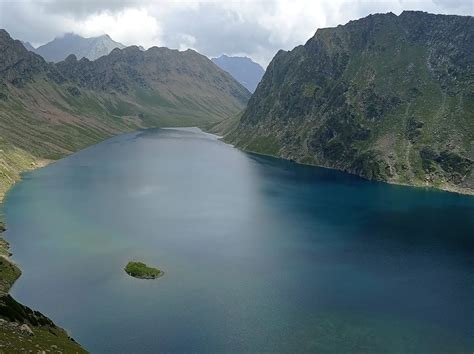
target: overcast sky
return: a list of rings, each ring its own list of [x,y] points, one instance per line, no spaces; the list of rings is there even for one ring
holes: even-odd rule
[[[393,12],[398,15],[402,10],[421,10],[435,13],[469,15],[474,16],[474,0],[404,0],[360,1],[332,0],[327,1],[307,0],[262,0],[258,1],[212,0],[161,1],[125,0],[0,0],[0,28],[6,29],[14,38],[28,41],[37,46],[67,32],[74,32],[83,36],[94,36],[107,33],[115,40],[127,45],[137,44],[147,48],[154,45],[180,49],[192,48],[208,56],[218,56],[224,53],[230,55],[248,55],[265,67],[279,49],[287,50],[305,42],[313,35],[317,28],[336,26],[372,13]]]

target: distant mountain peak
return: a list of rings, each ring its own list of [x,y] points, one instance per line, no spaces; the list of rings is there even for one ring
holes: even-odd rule
[[[211,59],[214,63],[222,69],[226,71],[231,75],[245,87],[251,92],[254,92],[263,75],[265,71],[259,64],[254,62],[251,58],[243,56],[229,56],[223,53],[220,57]]]
[[[69,32],[60,37],[57,37],[52,41],[44,45],[37,48],[35,52],[43,56],[48,61],[58,62],[67,58],[69,54],[74,54],[79,59],[84,57],[90,60],[94,60],[102,56],[107,55],[115,48],[124,49],[125,45],[115,41],[107,34],[104,34],[100,36],[85,38],[75,33]]]
[[[64,60],[67,62],[73,62],[77,61],[77,59],[76,55],[72,54],[71,54]]]
[[[57,37],[55,37],[55,39],[72,38],[84,38],[79,35],[73,32],[67,32],[62,35]]]

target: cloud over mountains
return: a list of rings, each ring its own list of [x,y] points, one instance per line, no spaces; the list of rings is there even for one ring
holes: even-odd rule
[[[0,28],[5,28],[15,37],[39,45],[67,32],[74,32],[86,37],[108,34],[114,39],[127,45],[136,44],[148,47],[155,45],[181,49],[192,48],[208,56],[217,56],[223,53],[231,55],[248,55],[264,66],[269,62],[278,49],[291,49],[312,36],[317,28],[337,26],[353,19],[379,12],[393,12],[397,14],[404,10],[421,10],[436,13],[446,13],[466,15],[474,15],[472,0],[417,0],[353,1],[339,0],[323,1],[307,0],[293,1],[289,0],[259,1],[242,0],[238,1],[210,0],[175,1],[107,0],[66,1],[53,0],[25,0],[16,2],[6,1],[0,2]]]

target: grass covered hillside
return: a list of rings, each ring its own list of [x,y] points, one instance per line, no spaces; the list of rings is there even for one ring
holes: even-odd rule
[[[144,52],[135,47],[114,50],[108,55],[93,61],[86,59],[77,60],[74,56],[70,56],[64,61],[57,64],[48,63],[38,55],[26,50],[20,41],[12,40],[6,31],[0,29],[0,198],[12,183],[18,178],[21,171],[38,166],[49,160],[54,160],[118,133],[130,131],[145,127],[205,125],[219,121],[242,110],[250,96],[249,92],[227,73],[220,69],[207,58],[192,50],[180,51],[154,47]]]
[[[280,51],[271,62],[260,84],[239,121],[226,125],[234,128],[227,131],[227,140],[244,149],[343,170],[371,179],[420,186],[428,186],[474,194],[474,26],[474,18],[467,16],[448,16],[409,11],[397,16],[391,13],[374,15],[334,28],[320,29],[307,43],[288,52]]]

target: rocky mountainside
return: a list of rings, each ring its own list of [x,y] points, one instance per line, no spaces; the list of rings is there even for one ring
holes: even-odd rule
[[[69,33],[61,37],[56,38],[50,42],[41,46],[34,50],[36,53],[41,55],[46,61],[57,62],[62,61],[71,54],[73,54],[80,59],[84,57],[93,60],[108,54],[115,48],[123,49],[126,46],[111,39],[109,35],[104,35],[96,37],[85,38],[73,33]]]
[[[334,28],[320,29],[307,43],[288,52],[279,51],[270,64],[261,82],[241,116],[223,125],[227,129],[227,140],[244,149],[342,170],[370,179],[420,186],[428,186],[474,194],[474,18],[469,16],[448,16],[409,11],[397,16],[391,13],[374,15]]]
[[[251,92],[254,92],[258,84],[262,78],[265,71],[261,66],[253,61],[247,57],[230,57],[226,55],[222,55],[217,58],[212,58],[212,61],[222,69],[229,73],[239,82]]]
[[[75,56],[71,55],[64,61],[59,63],[55,66],[67,81],[76,85],[80,89],[92,90],[102,92],[114,92],[126,95],[133,94],[144,107],[148,105],[166,107],[168,111],[179,110],[179,114],[186,112],[186,116],[198,118],[203,115],[210,117],[223,118],[230,112],[238,111],[248,101],[250,94],[229,75],[217,67],[206,57],[192,50],[187,50],[183,52],[166,48],[153,47],[146,51],[141,50],[135,45],[122,50],[116,49],[109,54],[94,61],[90,61],[86,59],[77,60]],[[173,114],[163,114],[169,116]]]
[[[31,43],[22,41],[22,43],[26,49],[30,51],[35,52],[36,50]]]

